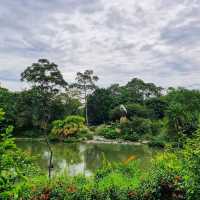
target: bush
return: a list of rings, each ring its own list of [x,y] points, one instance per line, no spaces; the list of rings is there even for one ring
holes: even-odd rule
[[[164,153],[159,155],[154,159],[152,168],[149,170],[148,174],[144,180],[141,184],[141,188],[140,192],[142,197],[141,199],[164,200],[182,200],[186,199],[186,191],[184,186],[182,170],[182,160],[178,158],[176,154],[172,153]]]
[[[83,117],[79,116],[68,116],[63,120],[57,120],[52,123],[53,128],[52,128],[51,132],[50,137],[53,141],[53,139],[65,140],[71,138],[83,139],[89,137],[91,138],[89,129],[84,125],[85,120]]]
[[[200,195],[200,167],[199,169],[200,163],[200,145],[199,147],[200,141],[200,129],[198,129],[197,132],[192,139],[188,139],[184,147],[183,151],[181,151],[181,157],[185,158],[184,159],[183,166],[185,177],[185,185],[187,193],[187,197],[189,200],[198,199],[199,199]]]
[[[137,118],[130,118],[132,119],[123,123],[120,123],[120,127],[122,134],[122,138],[129,140],[135,141],[142,137],[146,134],[151,134],[151,121],[147,119],[141,118],[135,117]]]
[[[28,154],[25,153],[21,151],[17,148],[11,135],[13,128],[12,126],[6,127],[4,127],[3,118],[4,120],[4,114],[0,108],[0,199],[18,199],[17,196],[21,186],[19,188],[19,183],[24,182],[29,178],[39,173],[39,172],[38,168],[33,165],[33,161]]]
[[[154,136],[151,138],[149,143],[148,144],[149,146],[154,147],[164,148],[167,143],[167,138],[166,134],[161,132],[161,133],[155,136]]]
[[[64,176],[59,177],[55,177],[53,181],[49,182],[46,178],[32,179],[29,184],[25,185],[23,189],[23,193],[20,194],[21,199],[25,200],[32,199],[52,200],[56,199],[79,200],[91,200],[95,199],[99,200],[106,199],[114,199],[118,200],[125,199],[136,199],[129,197],[133,197],[137,194],[134,193],[140,182],[140,172],[138,169],[137,162],[134,161],[127,164],[112,164],[105,165],[101,170],[98,170],[94,176],[94,180],[92,177],[87,178],[81,175],[74,177]]]
[[[101,125],[97,127],[95,132],[97,133],[95,134],[105,137],[107,139],[115,139],[120,138],[120,133],[118,129],[113,125]]]
[[[152,121],[148,119],[140,118],[136,117],[129,120],[128,119],[124,117],[125,118],[121,118],[120,123],[117,123],[109,125],[101,125],[96,128],[95,132],[97,135],[101,135],[108,139],[115,139],[120,138],[126,140],[134,141],[138,141],[139,139],[143,139],[149,136],[149,138],[148,139],[155,135],[155,136],[159,134],[163,131],[163,122],[161,121]]]

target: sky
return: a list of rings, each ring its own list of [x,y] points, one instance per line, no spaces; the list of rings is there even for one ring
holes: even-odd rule
[[[113,83],[125,84],[131,79],[135,77],[142,79],[146,82],[153,82],[161,87],[178,86],[200,89],[200,0],[12,0],[0,0],[0,81],[1,85],[12,90],[22,90],[28,86],[20,82],[20,74],[29,66],[40,58],[46,58],[57,64],[67,82],[72,83],[77,72],[92,69],[100,79],[98,85],[102,87],[106,87]]]

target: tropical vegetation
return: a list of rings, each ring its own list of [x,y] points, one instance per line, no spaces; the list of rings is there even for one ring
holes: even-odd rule
[[[104,199],[119,200],[127,199],[142,200],[198,200],[200,196],[200,171],[199,167],[200,161],[200,122],[200,91],[183,88],[172,88],[164,89],[152,83],[146,83],[138,78],[134,78],[124,85],[114,84],[106,88],[97,87],[96,82],[98,78],[93,71],[78,72],[75,80],[72,84],[65,81],[57,65],[45,59],[39,59],[37,63],[32,63],[21,75],[21,80],[29,83],[29,88],[16,93],[0,86],[0,199],[43,200],[57,199],[82,200]],[[110,140],[146,141],[150,145],[164,148],[163,153],[158,153],[152,160],[151,165],[147,171],[142,171],[139,166],[139,160],[133,156],[123,163],[110,163],[105,159],[103,167],[99,169],[91,176],[80,175],[72,177],[68,175],[58,176],[53,176],[51,172],[53,168],[53,152],[50,141],[59,142],[78,142],[90,139],[96,135]],[[48,176],[41,172],[33,157],[17,148],[14,137],[19,138],[23,137],[40,138],[45,140],[49,151]]]

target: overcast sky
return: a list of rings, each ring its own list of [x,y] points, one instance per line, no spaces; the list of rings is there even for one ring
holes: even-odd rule
[[[25,87],[19,80],[20,74],[25,68],[38,60],[38,58],[46,58],[58,64],[67,82],[72,82],[77,71],[82,71],[86,69],[93,69],[100,79],[99,86],[107,86],[113,83],[117,83],[124,84],[133,77],[137,77],[149,82],[153,82],[164,87],[173,86],[182,86],[187,87],[200,88],[200,0],[0,0],[0,84],[14,90],[19,90]]]

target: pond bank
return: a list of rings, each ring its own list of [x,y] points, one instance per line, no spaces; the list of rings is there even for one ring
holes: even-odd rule
[[[120,139],[110,140],[112,139],[107,139],[103,137],[99,136],[93,136],[95,137],[91,140],[82,141],[85,143],[92,144],[122,144],[137,145],[146,144],[150,142],[148,141],[137,141],[139,142],[125,141]]]
[[[99,136],[94,136],[94,138],[90,140],[78,141],[76,142],[79,142],[89,144],[120,144],[137,145],[147,144],[150,142],[146,140],[135,142],[129,141],[125,141],[120,139],[110,140],[112,139],[107,139],[103,137]],[[26,137],[26,138],[21,137],[23,138],[16,137],[18,138],[14,138],[17,140],[32,141],[43,141],[46,139],[44,138],[30,138]]]

